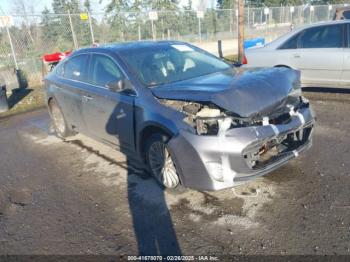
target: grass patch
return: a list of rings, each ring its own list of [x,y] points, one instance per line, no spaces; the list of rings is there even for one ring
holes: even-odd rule
[[[224,57],[224,59],[230,62],[233,62],[238,61],[238,55],[228,55]]]
[[[0,113],[0,118],[9,116],[25,112],[34,110],[45,106],[45,94],[43,86],[34,86],[36,87],[31,87],[24,89],[14,89],[10,95],[8,95],[8,103],[10,108],[8,112]]]

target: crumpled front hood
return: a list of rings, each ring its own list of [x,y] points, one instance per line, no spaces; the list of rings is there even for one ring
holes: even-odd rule
[[[286,68],[247,69],[232,69],[225,71],[192,79],[164,85],[153,88],[152,92],[157,98],[175,100],[179,100],[199,102],[210,102],[218,106],[242,117],[250,118],[259,115],[267,115],[274,111],[276,107],[280,108],[282,104],[286,101],[291,90],[296,86],[300,86],[300,72]]]

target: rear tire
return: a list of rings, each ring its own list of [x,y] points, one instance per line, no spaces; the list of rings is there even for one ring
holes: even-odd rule
[[[145,154],[146,162],[150,171],[152,175],[157,181],[159,183],[166,188],[175,188],[179,185],[180,181],[176,169],[175,165],[169,152],[167,146],[168,137],[159,133],[157,133],[150,136],[147,140],[145,144]]]
[[[72,131],[69,128],[62,112],[56,100],[56,99],[53,98],[50,102],[49,105],[51,116],[52,121],[54,130],[57,136],[61,138],[65,138],[72,135]]]

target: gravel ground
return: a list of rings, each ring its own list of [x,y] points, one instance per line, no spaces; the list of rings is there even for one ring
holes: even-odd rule
[[[310,99],[318,119],[314,135],[314,145],[307,153],[272,173],[242,186],[216,192],[200,192],[192,190],[162,191],[154,181],[146,176],[139,165],[118,152],[82,135],[74,136],[65,142],[48,133],[49,119],[45,109],[6,118],[0,120],[0,254],[56,254],[60,255],[79,254],[135,255],[139,253],[197,255],[204,254],[279,255],[350,254],[350,201],[349,197],[350,177],[349,159],[350,145],[350,102],[350,94],[305,93]]]

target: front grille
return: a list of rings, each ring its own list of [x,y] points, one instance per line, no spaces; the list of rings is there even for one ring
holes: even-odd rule
[[[301,129],[297,131],[281,135],[275,138],[255,144],[255,145],[247,147],[243,154],[243,158],[244,158],[249,168],[254,170],[261,169],[267,166],[272,163],[277,161],[285,157],[289,154],[293,153],[294,150],[296,150],[308,142],[310,137],[313,126],[308,126],[308,127]]]

